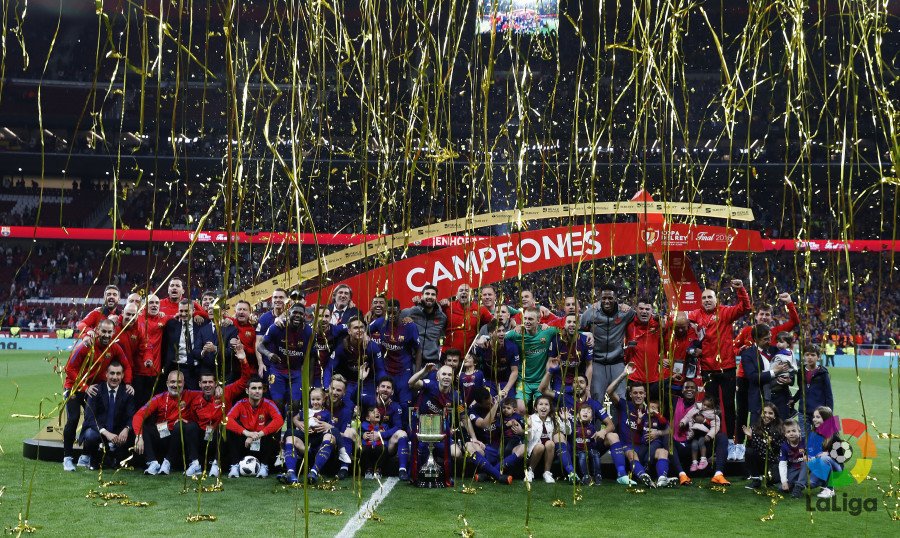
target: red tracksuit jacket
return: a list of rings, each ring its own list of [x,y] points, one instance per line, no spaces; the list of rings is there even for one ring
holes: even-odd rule
[[[197,398],[202,399],[202,392],[195,390],[184,390],[179,398],[175,398],[168,392],[157,394],[134,414],[132,427],[136,435],[141,435],[144,423],[148,417],[155,416],[157,422],[165,421],[169,429],[173,429],[177,421],[196,422],[196,417],[191,413]]]
[[[208,400],[202,396],[195,401],[192,411],[200,428],[204,430],[208,427],[218,427],[224,416],[224,409],[231,409],[234,401],[244,393],[249,379],[254,374],[254,367],[244,360],[241,364],[241,377],[236,381],[224,387],[222,398],[213,397]]]
[[[728,306],[719,304],[712,312],[706,312],[702,308],[694,310],[688,313],[688,319],[698,325],[697,332],[703,335],[702,339],[700,367],[704,371],[715,371],[731,369],[736,367],[735,353],[733,339],[733,323],[741,317],[751,312],[752,306],[746,288],[742,287],[737,289],[738,304]]]
[[[64,388],[83,392],[88,386],[105,381],[106,370],[110,362],[115,359],[123,364],[125,384],[132,384],[132,373],[131,364],[119,345],[114,343],[110,345],[108,349],[99,348],[99,343],[95,340],[93,344],[89,346],[82,342],[76,345],[71,354],[65,368]]]
[[[254,408],[248,398],[243,398],[234,405],[228,414],[226,425],[227,429],[235,434],[242,435],[244,430],[255,432],[261,432],[265,435],[270,435],[280,430],[285,421],[273,401],[263,398],[258,407]]]

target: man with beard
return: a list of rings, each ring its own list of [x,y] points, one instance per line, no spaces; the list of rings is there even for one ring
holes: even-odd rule
[[[229,478],[236,478],[240,475],[238,463],[246,455],[254,455],[260,463],[256,477],[265,479],[268,475],[268,467],[273,464],[279,444],[279,432],[285,421],[274,402],[263,397],[265,389],[264,381],[255,375],[248,380],[246,391],[247,397],[235,403],[227,415],[226,427],[230,434],[227,441],[231,463]]]
[[[476,345],[472,351],[476,360],[476,364],[480,363],[484,374],[485,386],[493,396],[498,396],[501,400],[508,397],[517,399],[519,412],[525,414],[525,408],[523,396],[518,394],[516,386],[519,377],[520,361],[519,346],[514,342],[506,339],[507,328],[503,326],[500,317],[497,317],[487,325],[491,335],[480,345]]]
[[[203,463],[210,462],[208,476],[217,477],[220,473],[219,459],[221,435],[220,428],[226,409],[231,409],[234,403],[245,392],[249,379],[255,374],[255,366],[249,363],[243,344],[239,339],[235,338],[229,343],[240,366],[240,378],[220,389],[213,371],[200,371],[199,384],[202,397],[193,400],[191,411],[196,420],[200,437],[200,446],[205,447],[201,455]],[[184,472],[188,477],[202,473],[202,465],[199,461]]]
[[[338,345],[330,360],[325,376],[326,383],[330,383],[331,376],[338,373],[347,380],[346,395],[351,401],[360,401],[365,398],[374,395],[374,382],[370,376],[383,377],[384,373],[383,359],[380,346],[369,338],[366,332],[366,326],[362,320],[357,318],[350,320],[348,326],[348,337]]]
[[[451,348],[459,349],[464,353],[469,349],[479,331],[480,327],[493,319],[493,315],[485,307],[475,304],[471,299],[471,289],[467,284],[463,284],[458,287],[455,300],[451,301],[447,299],[442,300],[440,304],[442,309],[447,317],[447,325],[446,336],[441,350],[445,351]]]
[[[212,312],[213,307],[217,299],[216,293],[210,290],[206,290],[201,294],[201,298],[200,302],[203,309],[208,312]]]
[[[392,400],[395,393],[395,384],[392,378],[387,376],[380,379],[376,388],[376,396],[363,401],[363,408],[370,408],[374,407],[378,409],[381,417],[381,423],[386,425],[384,432],[360,432],[363,440],[374,441],[377,434],[382,436],[388,455],[398,455],[399,471],[399,479],[406,482],[409,478],[408,467],[409,448],[407,434],[405,430],[403,417],[408,405]],[[391,307],[389,302],[388,308],[390,312]]]
[[[719,305],[715,290],[705,289],[701,296],[701,308],[688,312],[688,319],[696,324],[701,343],[701,353],[700,366],[706,394],[715,397],[719,404],[722,429],[728,435],[735,424],[735,413],[736,363],[733,339],[733,326],[734,322],[751,311],[752,307],[749,296],[740,279],[734,279],[729,283],[737,295],[738,303],[731,306]]]
[[[114,285],[107,285],[104,291],[103,305],[90,311],[82,320],[77,323],[76,328],[77,333],[82,337],[92,338],[96,334],[94,330],[100,321],[104,319],[110,319],[116,325],[119,320],[120,310],[119,306],[120,296],[120,291],[118,287]]]
[[[749,412],[748,393],[748,381],[745,377],[741,361],[738,361],[736,373],[737,378],[736,395],[736,413],[733,438],[734,444],[729,445],[728,459],[742,461],[745,455],[745,435],[741,426],[746,425]],[[777,335],[782,332],[790,332],[801,323],[799,315],[789,293],[781,293],[778,297],[779,301],[786,306],[789,317],[788,321],[784,323],[771,328],[771,338],[769,345],[774,348],[777,343]],[[753,326],[747,325],[739,333],[734,342],[735,355],[739,356],[744,349],[754,344],[751,332]],[[763,324],[771,327],[773,319],[773,310],[770,305],[764,303],[756,305],[755,325]]]
[[[178,370],[172,370],[167,377],[167,391],[155,396],[134,415],[132,426],[136,436],[134,450],[136,454],[144,454],[147,465],[144,475],[168,475],[171,470],[171,463],[181,452],[190,465],[199,464],[197,442],[199,431],[192,410],[195,406],[195,400],[203,397],[200,391],[184,390],[184,374]],[[163,455],[163,459],[159,461],[159,455]],[[149,425],[145,432],[145,425]]]
[[[173,277],[168,284],[167,293],[167,298],[161,301],[160,307],[160,311],[169,317],[175,317],[178,313],[180,304],[184,297],[185,290],[183,280],[178,277]],[[196,301],[192,301],[194,322],[200,324],[204,320],[209,320],[209,315],[207,310],[203,308],[201,304]]]
[[[541,312],[535,307],[525,308],[522,326],[507,333],[505,339],[515,343],[518,347],[523,366],[522,386],[522,397],[526,405],[530,405],[539,394],[538,389],[546,368],[548,356],[553,347],[553,341],[559,333],[559,329],[552,327],[542,329],[539,321]]]
[[[421,369],[423,361],[427,363],[438,364],[441,359],[441,342],[444,337],[447,324],[447,317],[437,303],[437,288],[430,284],[423,287],[421,300],[416,306],[403,310],[400,314],[401,319],[410,318],[418,328],[420,342],[415,364],[416,371]]]
[[[141,406],[147,403],[154,392],[162,366],[162,341],[165,330],[166,323],[170,318],[160,311],[160,299],[155,295],[150,293],[147,297],[146,307],[137,318],[136,323],[143,336],[145,343],[145,354],[135,372],[134,379],[136,395],[135,399],[136,405]]]
[[[132,383],[137,386],[139,371],[143,368],[146,355],[146,339],[137,321],[138,306],[131,304],[127,304],[122,311],[122,324],[114,338],[115,343],[119,345],[129,362],[129,368],[132,374]],[[147,401],[141,401],[136,398],[142,396],[135,385],[135,403],[141,406]],[[150,394],[146,394],[148,401]]]
[[[232,338],[237,338],[241,341],[247,360],[253,368],[258,371],[259,367],[255,351],[256,347],[256,335],[255,326],[252,320],[250,303],[244,300],[240,300],[235,303],[234,310],[234,316],[223,319],[221,330],[224,342],[230,342]],[[240,371],[240,365],[233,362],[227,366],[226,371],[235,374]],[[233,381],[238,375],[231,375],[228,380]]]
[[[302,390],[303,382],[302,375],[305,358],[311,351],[312,339],[312,328],[305,323],[305,310],[303,306],[296,304],[290,307],[287,324],[283,328],[275,324],[270,326],[264,338],[264,344],[260,349],[268,378],[270,396],[281,410],[286,402],[303,402]]]
[[[663,343],[663,357],[662,361],[663,371],[662,377],[669,380],[670,393],[663,396],[667,409],[673,403],[671,398],[680,396],[684,384],[688,379],[699,381],[698,359],[701,352],[701,345],[696,332],[689,322],[685,312],[679,312],[673,321],[667,321]]]
[[[331,356],[338,344],[347,334],[347,327],[343,325],[332,325],[330,321],[332,316],[325,305],[313,305],[307,312],[307,319],[314,328],[314,350],[316,359],[310,366],[311,379],[310,387],[328,388],[325,384],[325,372],[328,366]]]
[[[618,302],[618,290],[615,285],[607,283],[600,287],[599,309],[596,304],[588,307],[581,317],[580,323],[582,330],[589,331],[593,334],[593,372],[591,386],[592,397],[600,402],[604,399],[609,385],[624,371],[624,345],[626,328],[635,316],[635,312],[630,309],[623,311]],[[617,398],[624,398],[625,388],[624,384],[618,387]]]
[[[325,409],[331,414],[331,425],[315,425],[310,432],[323,433],[330,431],[337,441],[338,445],[338,457],[340,464],[338,479],[343,480],[349,475],[349,466],[352,461],[349,454],[353,452],[354,441],[357,437],[356,432],[351,425],[355,406],[353,402],[346,398],[346,379],[338,373],[331,378],[325,405]]]
[[[382,351],[385,374],[391,377],[397,388],[396,394],[398,402],[405,407],[410,404],[412,397],[407,383],[413,372],[414,361],[419,351],[419,335],[417,326],[413,323],[402,323],[400,317],[399,300],[392,299],[387,302],[387,316],[378,318],[369,325],[369,334],[373,341],[381,346]],[[388,416],[382,413],[382,418]]]
[[[575,314],[568,314],[566,318],[566,323],[563,330],[553,341],[553,347],[550,352],[550,356],[558,357],[558,366],[551,371],[552,376],[551,387],[561,396],[567,396],[571,399],[573,392],[573,385],[576,377],[582,376],[590,382],[592,378],[593,362],[592,363],[593,350],[588,341],[588,337],[578,332],[578,319]],[[556,406],[561,402],[554,400]]]
[[[105,381],[105,374],[111,361],[118,361],[124,368],[123,377],[126,384],[126,391],[133,395],[135,390],[131,387],[132,377],[130,363],[120,347],[112,342],[115,326],[111,320],[105,319],[100,321],[96,327],[95,336],[90,343],[81,342],[74,347],[65,368],[64,395],[66,414],[66,421],[63,431],[63,442],[64,454],[63,467],[65,471],[75,471],[77,466],[73,463],[74,445],[78,423],[81,417],[81,409],[86,405],[86,391],[89,386]],[[86,467],[90,466],[90,457],[85,453],[78,459],[78,465]]]
[[[665,393],[665,389],[660,390],[660,357],[661,325],[654,314],[653,303],[647,298],[639,298],[636,304],[636,316],[627,327],[626,332],[627,345],[625,353],[626,362],[635,364],[636,370],[628,379],[629,384],[643,384],[648,392],[648,401],[658,401],[661,393]]]

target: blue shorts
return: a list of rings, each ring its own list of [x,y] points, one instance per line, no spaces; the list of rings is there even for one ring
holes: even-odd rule
[[[269,374],[269,392],[272,399],[278,401],[285,401],[289,400],[302,402],[302,372],[293,370],[283,372],[277,371]]]
[[[485,457],[491,465],[496,465],[500,462],[499,448],[489,445],[485,445],[484,452]]]
[[[666,449],[666,444],[662,438],[658,438],[651,442],[647,443],[642,443],[637,445],[633,445],[627,448],[634,450],[642,464],[649,465],[649,463],[655,456],[656,450],[661,448]]]

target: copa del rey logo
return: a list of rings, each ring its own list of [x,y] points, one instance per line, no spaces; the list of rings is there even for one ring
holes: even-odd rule
[[[737,231],[718,232],[700,231],[695,232],[691,230],[684,232],[677,230],[662,230],[651,228],[647,228],[640,231],[641,240],[649,247],[652,246],[658,242],[662,245],[669,246],[680,246],[687,245],[689,241],[693,241],[699,244],[710,243],[724,243],[730,247],[737,236]]]

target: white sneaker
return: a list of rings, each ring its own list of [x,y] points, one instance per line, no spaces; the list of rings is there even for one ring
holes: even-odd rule
[[[90,456],[85,454],[80,455],[79,457],[76,465],[79,467],[90,467]]]
[[[738,461],[743,461],[745,460],[746,452],[746,445],[740,444],[742,445],[736,445],[736,449],[735,460]]]
[[[532,482],[534,478],[534,473],[532,469],[528,468],[527,470],[526,468],[525,474],[524,481],[528,483]]]
[[[239,465],[235,464],[230,467],[229,478],[237,478],[240,476]]]
[[[279,452],[274,463],[273,467],[278,468],[280,468],[284,466],[284,460],[283,453],[279,451]]]
[[[350,464],[352,461],[349,455],[344,447],[340,447],[338,454],[338,458],[340,462]]]
[[[268,466],[264,464],[260,464],[258,473],[256,474],[257,478],[266,478],[268,475]]]
[[[552,474],[553,473],[549,471],[545,471],[542,476],[545,483],[555,483],[555,480]]]
[[[171,465],[169,461],[166,459],[164,459],[159,467],[159,474],[164,475],[169,475],[171,469]]]
[[[732,442],[734,441],[729,440],[728,444],[727,453],[727,461],[734,461],[735,457],[736,445]]]
[[[144,474],[149,475],[158,475],[160,471],[160,465],[158,461],[153,461],[148,464]]]
[[[202,468],[198,460],[193,460],[188,467],[185,472],[185,476],[192,477],[198,475],[202,473]]]
[[[836,495],[835,490],[830,488],[826,487],[818,494],[817,495],[818,498],[831,498],[835,496]]]
[[[380,481],[382,477],[381,473],[376,471],[376,472],[373,473],[373,478],[374,480],[378,480]]]
[[[64,457],[63,464],[64,471],[71,472],[77,471],[76,470],[76,465],[75,465],[72,457]]]
[[[368,471],[364,474],[364,479],[366,480],[370,480],[374,479],[374,475],[372,472]]]
[[[667,487],[669,484],[669,480],[667,476],[663,475],[662,475],[658,477],[657,482],[657,487]]]
[[[218,477],[220,474],[220,470],[218,464],[216,460],[214,460],[211,464],[210,466],[208,475],[211,477]]]

